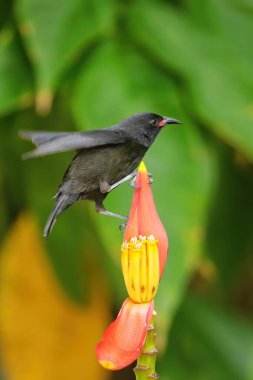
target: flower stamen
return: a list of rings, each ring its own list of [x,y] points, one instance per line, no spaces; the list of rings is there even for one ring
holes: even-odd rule
[[[136,237],[131,238],[129,243],[125,241],[122,245],[121,250],[122,254],[121,256],[122,270],[127,290],[130,297],[135,303],[143,303],[150,302],[154,297],[158,288],[159,280],[159,256],[157,243],[158,242],[153,235],[148,236],[148,237],[140,235],[138,240]]]

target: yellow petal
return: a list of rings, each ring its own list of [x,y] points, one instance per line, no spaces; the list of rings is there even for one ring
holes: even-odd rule
[[[127,290],[130,297],[133,301],[139,303],[141,302],[140,285],[140,269],[141,253],[141,249],[133,249],[130,254],[129,264],[129,268],[128,283],[126,283]]]
[[[157,291],[159,283],[159,261],[158,242],[152,234],[147,238],[140,235],[138,241],[136,237],[134,237],[128,242],[124,242],[121,247],[121,253],[122,251],[121,260],[122,268],[125,284],[130,298],[136,303],[143,303],[150,302],[154,297]]]
[[[147,297],[148,299],[152,299],[155,295],[158,289],[159,279],[159,256],[157,244],[157,241],[152,242],[148,240],[147,245],[147,251],[148,271],[148,288],[147,292],[148,296]]]
[[[147,243],[145,240],[142,245],[141,265],[140,283],[141,301],[142,302],[146,302],[146,301],[148,298],[148,292],[147,294],[148,286],[148,271],[147,252]]]

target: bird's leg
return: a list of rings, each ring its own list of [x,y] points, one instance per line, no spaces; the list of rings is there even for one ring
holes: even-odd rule
[[[130,174],[125,177],[111,186],[110,189],[111,190],[115,188],[121,184],[136,176],[136,172],[134,172]]]
[[[104,206],[102,201],[97,201],[95,205],[96,209],[97,212],[101,214],[118,218],[122,219],[127,221],[128,218],[127,217],[120,214],[114,213],[109,211],[105,209],[105,206]]]
[[[108,193],[123,183],[136,176],[136,172],[133,172],[125,177],[119,181],[110,186],[108,182],[106,181],[101,181],[100,184],[100,191],[103,193]]]
[[[100,192],[104,194],[104,193],[108,193],[110,192],[110,188],[111,188],[108,182],[106,181],[100,181],[99,185],[100,191]]]

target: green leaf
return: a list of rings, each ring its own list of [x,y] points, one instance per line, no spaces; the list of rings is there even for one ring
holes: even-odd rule
[[[1,29],[10,22],[10,20],[12,16],[13,0],[8,1],[4,0],[0,0],[0,7],[1,11],[0,16],[0,27]],[[1,378],[1,373],[0,375],[0,380]]]
[[[37,90],[44,94],[45,98],[44,100],[49,102],[52,91],[56,89],[63,74],[69,66],[95,38],[109,32],[112,26],[113,6],[114,0],[107,0],[102,2],[89,0],[61,0],[56,2],[49,0],[20,0],[17,4],[17,11],[19,26],[22,33],[30,56],[33,62],[35,71]]]
[[[227,298],[231,303],[231,299],[245,287],[244,281],[247,282],[247,278],[244,273],[249,266],[248,263],[252,255],[253,242],[252,240],[253,218],[253,182],[252,178],[253,172],[252,168],[243,157],[234,154],[234,151],[229,147],[218,144],[217,159],[219,163],[217,186],[213,194],[212,207],[210,209],[205,251],[214,263],[218,272],[217,281],[220,284],[219,289],[223,294],[223,299]],[[247,303],[246,299],[240,295],[242,302]],[[228,294],[228,289],[232,290],[232,294]],[[243,277],[238,280],[238,276]],[[217,288],[215,295],[217,298]]]
[[[253,15],[244,11],[231,2],[213,0],[209,0],[202,14],[202,7],[193,7],[193,2],[189,1],[189,11],[177,10],[169,6],[146,4],[144,13],[142,1],[133,7],[130,19],[129,29],[132,33],[134,41],[149,50],[159,61],[169,69],[173,68],[184,80],[184,93],[189,109],[203,122],[209,127],[220,137],[237,149],[242,151],[253,159],[253,131],[252,124],[253,120],[252,101],[253,82],[251,72],[253,55],[250,42],[253,37]],[[197,22],[197,13],[202,22]]]
[[[33,93],[33,83],[30,71],[30,68],[14,32],[14,31],[9,28],[5,28],[0,34],[0,75],[1,79],[0,88],[0,114],[1,116],[17,108],[22,108],[31,104]]]
[[[175,312],[181,301],[189,275],[198,262],[201,251],[205,226],[204,222],[209,198],[213,174],[207,152],[198,132],[189,122],[180,105],[177,90],[171,79],[157,70],[131,48],[111,42],[97,49],[77,79],[77,85],[73,104],[74,112],[77,122],[81,129],[105,127],[116,122],[133,113],[145,111],[155,112],[175,117],[183,121],[183,125],[164,129],[145,159],[148,169],[152,173],[154,180],[153,188],[158,210],[169,234],[170,244],[170,254],[168,262],[168,267],[162,280],[157,297],[157,308],[160,312],[160,328],[164,332],[169,326]],[[118,229],[119,221],[103,216],[98,216],[93,212],[94,220],[98,224],[100,233],[106,247],[110,259],[120,272],[120,244],[122,240],[122,235]],[[117,189],[106,200],[106,206],[110,210],[127,215],[130,208],[132,192],[126,183]],[[118,290],[119,285],[115,283],[115,289]]]
[[[171,332],[169,348],[160,362],[158,362],[158,372],[161,378],[175,380],[181,380],[186,378],[190,380],[200,380],[204,379],[209,380],[251,380],[253,376],[252,356],[253,352],[253,336],[252,327],[244,321],[239,319],[216,307],[213,307],[202,301],[188,296],[183,303],[174,324]]]

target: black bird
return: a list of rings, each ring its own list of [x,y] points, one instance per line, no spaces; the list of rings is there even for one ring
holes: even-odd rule
[[[105,209],[103,202],[108,193],[122,183],[134,177],[134,171],[142,160],[146,152],[152,144],[164,125],[169,124],[178,124],[181,122],[172,118],[162,116],[152,113],[140,113],[126,119],[111,127],[98,130],[83,132],[41,132],[21,131],[20,134],[22,138],[32,141],[38,148],[23,155],[23,158],[32,158],[76,149],[77,153],[65,173],[62,181],[55,196],[56,202],[44,229],[43,235],[47,238],[58,216],[67,208],[78,200],[91,200],[95,202],[96,211],[103,214],[127,219],[121,215],[110,212]]]

